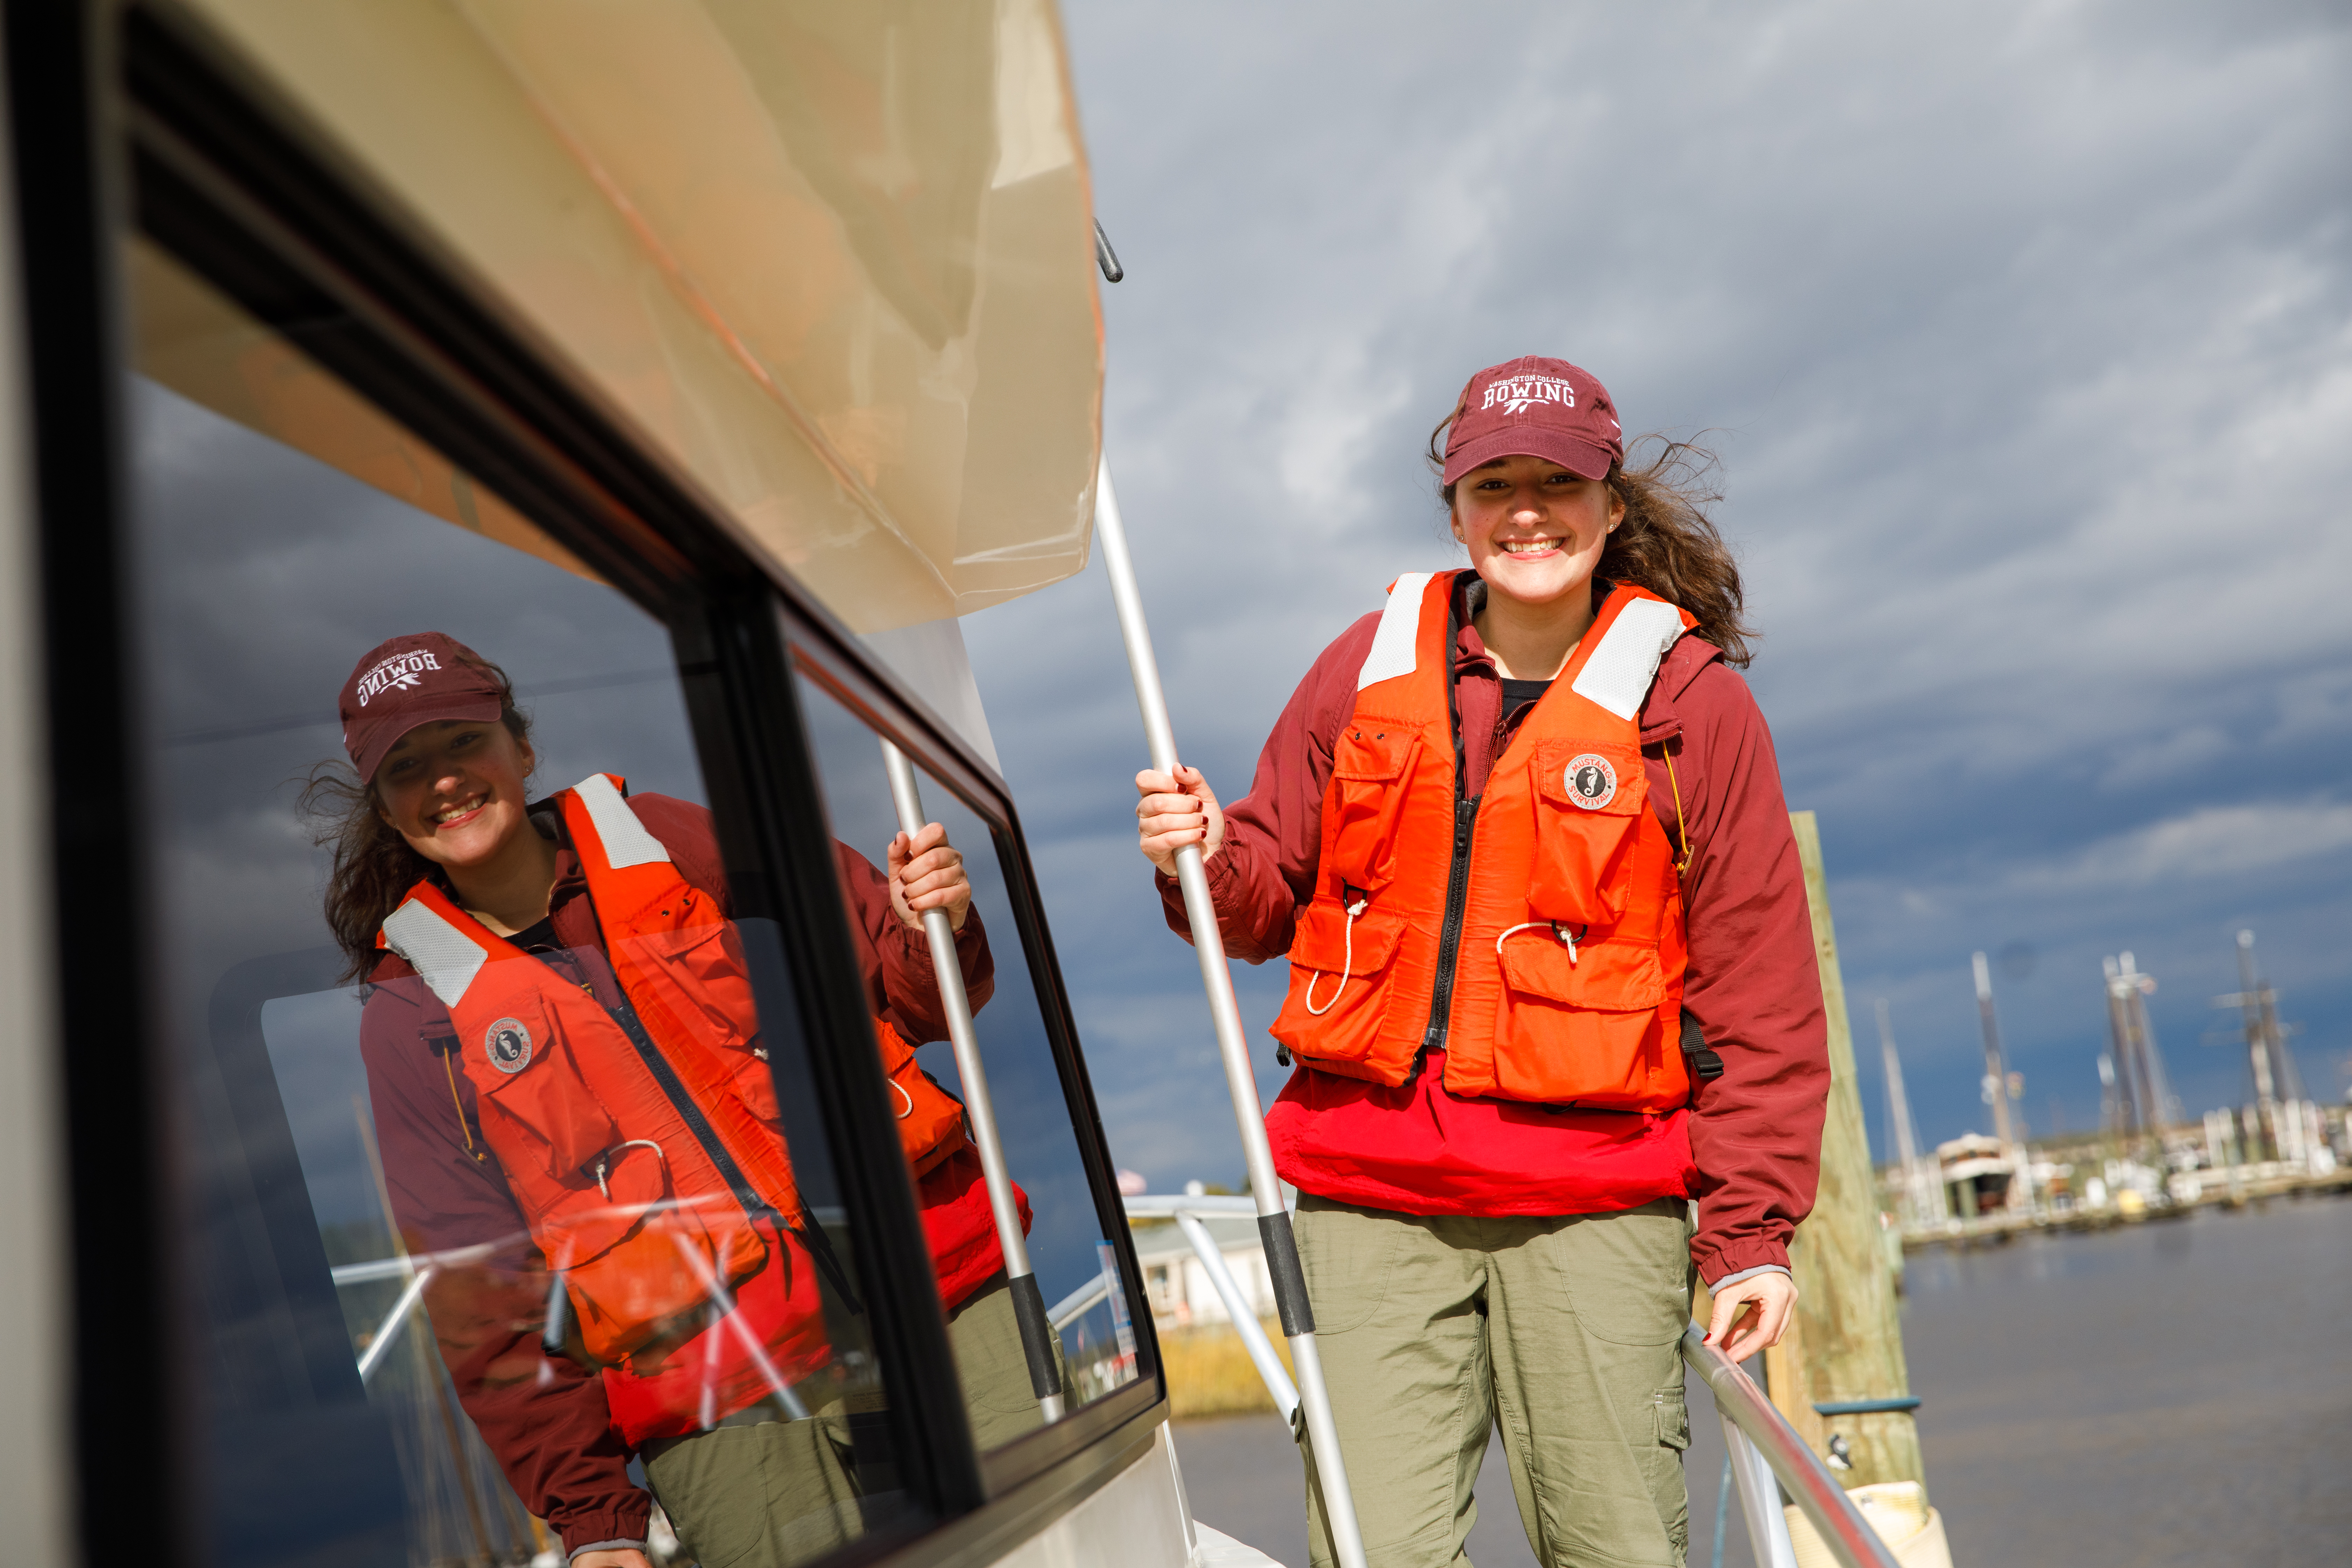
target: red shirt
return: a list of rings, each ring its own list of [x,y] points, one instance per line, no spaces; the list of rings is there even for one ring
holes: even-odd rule
[[[1339,1201],[1415,1214],[1548,1215],[1608,1212],[1680,1194],[1700,1200],[1693,1258],[1707,1281],[1764,1264],[1786,1265],[1788,1239],[1813,1204],[1829,1073],[1825,1018],[1803,881],[1768,729],[1745,683],[1711,644],[1685,636],[1664,658],[1640,715],[1650,802],[1672,839],[1692,847],[1684,883],[1689,955],[1684,1003],[1726,1065],[1721,1077],[1696,1084],[1690,1107],[1662,1117],[1570,1110],[1454,1095],[1444,1088],[1442,1052],[1431,1051],[1411,1082],[1395,1089],[1299,1068],[1268,1112],[1267,1129],[1280,1175],[1303,1190]],[[1297,915],[1313,895],[1323,805],[1338,734],[1354,711],[1358,676],[1381,617],[1366,615],[1323,652],[1293,695],[1264,747],[1248,795],[1226,807],[1223,845],[1207,868],[1228,953],[1256,963],[1287,952]],[[1465,795],[1475,795],[1526,710],[1505,713],[1500,676],[1456,594],[1456,736]],[[1171,928],[1188,934],[1180,889],[1166,877],[1158,879]]]
[[[644,1539],[651,1500],[625,1474],[630,1452],[613,1429],[603,1379],[541,1346],[536,1293],[517,1294],[475,1270],[455,1270],[425,1294],[436,1334],[462,1403],[525,1505],[562,1535],[568,1552],[591,1543]],[[419,1005],[420,987],[374,988],[362,1013],[361,1043],[383,1163],[395,1215],[412,1251],[510,1242],[529,1229],[494,1159],[474,1159],[460,1124],[479,1128],[472,1084],[421,1043],[420,1033],[447,1034],[446,1012]],[[884,874],[846,845],[835,847],[869,1009],[914,1043],[948,1037],[925,935],[898,920]],[[682,875],[732,917],[724,871],[708,809],[660,795],[635,795],[630,802]],[[582,977],[608,1006],[622,997],[607,964],[576,855],[561,847],[549,909],[557,943],[575,953]],[[930,1229],[938,1204],[978,1204],[980,1226],[994,1243],[976,1157],[968,1150],[928,1173],[917,1191]],[[975,1011],[992,994],[992,960],[976,908],[956,937],[965,984]],[[371,978],[388,982],[415,973],[398,956],[386,953]]]

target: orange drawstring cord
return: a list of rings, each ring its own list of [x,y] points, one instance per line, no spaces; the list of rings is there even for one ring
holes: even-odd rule
[[[470,1127],[467,1121],[454,1078],[454,1052],[444,1055],[445,1069],[466,1143],[467,1152],[478,1162],[483,1156],[475,1147]]]
[[[1673,760],[1673,738],[1661,746],[1662,757],[1667,767],[1675,806],[1677,834],[1681,841],[1682,858],[1676,864],[1678,877],[1685,874],[1692,857],[1692,852],[1679,793],[1679,788]]]

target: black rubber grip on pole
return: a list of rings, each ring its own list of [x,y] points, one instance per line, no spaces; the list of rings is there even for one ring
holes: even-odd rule
[[[1284,1334],[1287,1338],[1315,1331],[1314,1319],[1289,1215],[1286,1211],[1259,1215],[1258,1222],[1266,1265]]]
[[[1034,1394],[1040,1399],[1063,1393],[1058,1365],[1052,1351],[1052,1333],[1046,1310],[1034,1274],[1025,1274],[1008,1280],[1013,1304]]]

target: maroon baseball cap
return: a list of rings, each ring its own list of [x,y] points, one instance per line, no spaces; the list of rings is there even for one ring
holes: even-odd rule
[[[438,721],[488,721],[500,718],[504,702],[499,685],[467,659],[480,662],[471,650],[444,634],[429,632],[393,637],[362,657],[341,690],[340,708],[345,748],[362,780],[370,780],[389,752],[411,729]]]
[[[1447,437],[1442,482],[1452,485],[1472,469],[1500,457],[1525,454],[1556,462],[1581,478],[1599,480],[1624,456],[1622,435],[1612,399],[1588,372],[1559,359],[1526,356],[1477,372],[1465,386]]]

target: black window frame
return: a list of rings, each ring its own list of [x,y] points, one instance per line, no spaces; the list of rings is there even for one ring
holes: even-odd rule
[[[974,1451],[878,1061],[870,1051],[807,1050],[867,1287],[894,1445],[908,1491],[932,1516],[920,1533],[869,1537],[826,1561],[985,1562],[1051,1521],[1143,1455],[1169,1415],[1149,1310],[1017,815],[1003,780],[793,581],[761,565],[709,503],[484,289],[200,22],[169,3],[10,5],[5,20],[15,202],[33,432],[51,761],[76,1347],[73,1357],[77,1523],[88,1561],[201,1561],[184,1270],[171,1227],[167,1080],[146,984],[121,955],[152,950],[129,579],[127,450],[121,431],[122,237],[140,231],[513,505],[669,627],[706,782],[743,918],[774,920],[787,973],[754,974],[765,1027],[814,1042],[862,1038],[866,1015],[793,676],[804,673],[852,706],[991,824],[1093,1195],[1117,1247],[1139,1343],[1139,1380],[984,1458]]]
[[[989,826],[1030,974],[1098,1215],[1110,1219],[1124,1214],[1111,1160],[1015,805],[1003,779],[956,731],[874,665],[836,621],[780,599],[778,610],[795,668],[907,754],[935,786],[945,788]],[[1120,1282],[1136,1331],[1139,1377],[1129,1384],[982,1458],[983,1478],[992,1495],[1001,1496],[1034,1473],[1075,1455],[1103,1435],[1160,1405],[1162,1396],[1159,1349],[1128,1226],[1115,1222],[1105,1226],[1119,1258]]]

